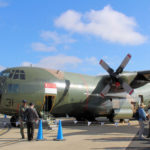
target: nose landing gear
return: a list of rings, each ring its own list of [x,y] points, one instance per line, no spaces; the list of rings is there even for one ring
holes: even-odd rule
[[[18,116],[12,116],[10,120],[11,125],[14,127],[16,127],[16,122],[18,122],[19,118]]]

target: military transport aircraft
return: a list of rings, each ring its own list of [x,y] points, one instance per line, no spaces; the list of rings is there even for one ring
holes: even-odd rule
[[[91,121],[100,116],[107,116],[110,120],[117,119],[126,119],[132,118],[134,113],[136,109],[136,105],[139,101],[138,99],[138,95],[143,95],[144,99],[144,102],[147,106],[150,102],[150,71],[128,72],[123,72],[123,70],[131,58],[129,53],[124,59],[121,64],[116,71],[109,67],[107,63],[102,60],[101,59],[100,64],[110,75],[105,75],[91,76],[59,71],[61,70],[54,70],[32,67],[20,67],[10,68],[5,70],[1,72],[0,77],[0,113],[10,115],[13,117],[10,120],[12,124],[18,120],[18,114],[19,106],[24,98],[29,102],[33,102],[38,110],[39,114],[50,114],[56,117],[62,117],[68,115],[74,117],[78,120],[82,120],[86,119]]]

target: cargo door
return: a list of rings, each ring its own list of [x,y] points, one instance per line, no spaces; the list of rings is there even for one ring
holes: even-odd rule
[[[51,112],[54,105],[55,97],[55,96],[50,95],[46,95],[44,99],[43,112],[46,113],[50,113]]]

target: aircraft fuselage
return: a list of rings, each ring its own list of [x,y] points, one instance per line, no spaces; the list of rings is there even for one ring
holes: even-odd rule
[[[18,113],[19,107],[23,99],[26,99],[30,104],[30,102],[34,103],[39,113],[43,111],[50,112],[54,116],[65,116],[67,115],[75,117],[79,119],[84,118],[91,120],[99,116],[111,116],[115,109],[116,116],[120,114],[124,118],[131,118],[133,114],[131,101],[136,103],[137,99],[136,98],[132,101],[133,97],[132,99],[130,96],[110,98],[109,97],[103,98],[99,95],[100,91],[104,88],[106,80],[108,77],[107,75],[103,76],[91,76],[85,75],[66,72],[62,72],[58,70],[49,70],[40,68],[30,67],[15,67],[17,68],[12,68],[4,70],[1,75],[0,80],[0,113],[11,115],[17,115]],[[146,95],[149,91],[145,93],[145,90],[140,89],[141,93]],[[134,78],[134,75],[132,75],[128,78]],[[149,101],[148,97],[145,101]],[[105,77],[105,83],[104,79]]]

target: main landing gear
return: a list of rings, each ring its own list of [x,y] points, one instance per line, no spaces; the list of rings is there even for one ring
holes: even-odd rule
[[[75,117],[77,121],[96,121],[95,118],[95,116],[88,114],[89,115],[77,116]]]

